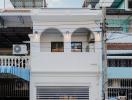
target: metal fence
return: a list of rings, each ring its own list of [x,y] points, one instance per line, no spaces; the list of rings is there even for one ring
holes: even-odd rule
[[[19,78],[10,74],[0,74],[0,100],[1,100],[1,98],[9,97],[12,98],[21,98],[19,97],[25,98],[23,97],[29,98],[29,82]]]
[[[0,56],[0,66],[13,66],[23,68],[29,68],[30,64],[29,66],[29,56]]]
[[[132,100],[132,79],[109,79],[108,82],[108,96],[110,100],[112,100],[113,97],[114,99],[115,100]]]

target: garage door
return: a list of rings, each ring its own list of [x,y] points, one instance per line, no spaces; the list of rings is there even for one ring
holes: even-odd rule
[[[37,94],[36,96],[37,100],[89,100],[89,87],[50,87],[38,86],[37,89]]]

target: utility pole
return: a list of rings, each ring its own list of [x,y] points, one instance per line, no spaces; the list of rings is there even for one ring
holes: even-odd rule
[[[6,8],[6,4],[5,0],[3,1],[4,3],[4,10]]]
[[[106,39],[107,41],[106,32],[106,24],[107,26],[106,21],[106,9],[104,6],[102,9],[102,25],[101,23],[102,27],[102,36],[101,34],[102,38],[101,36],[102,40],[102,79],[103,77],[102,82],[102,86],[103,96],[103,100],[109,99],[108,98],[108,85],[107,70],[107,48]]]

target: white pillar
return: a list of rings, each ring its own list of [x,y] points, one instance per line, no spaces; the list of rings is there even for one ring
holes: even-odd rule
[[[101,34],[103,33],[99,32],[95,32],[94,36],[95,34],[95,42],[94,47],[95,45],[94,49],[95,47],[95,52],[96,52],[100,53],[101,51]]]
[[[98,90],[99,92],[98,93],[99,94],[99,98],[97,100],[101,100],[101,98],[103,98],[103,93],[102,92],[103,91],[103,83],[102,82],[103,80],[102,79],[103,77],[102,77],[102,71],[103,71],[102,66],[104,66],[102,65],[102,43],[101,42],[102,40],[101,40],[101,35],[103,34],[101,32],[96,32],[94,34],[95,35],[95,53],[98,54],[98,76],[97,77],[100,79],[98,81],[99,81],[98,86],[99,86],[99,90]],[[100,98],[100,99],[99,99]]]
[[[30,42],[30,54],[31,52],[30,56],[32,57],[30,59],[31,63],[30,61],[31,66],[30,71],[31,71],[30,78],[30,100],[36,100],[36,88],[34,80],[34,76],[33,75],[34,73],[32,71],[32,67],[33,63],[32,60],[35,56],[33,55],[40,52],[40,34],[36,33],[38,34],[35,33],[33,34],[29,34]]]
[[[30,40],[30,46],[31,56],[33,53],[40,52],[40,34],[29,34]]]
[[[71,52],[71,34],[67,31],[64,35],[64,52]]]

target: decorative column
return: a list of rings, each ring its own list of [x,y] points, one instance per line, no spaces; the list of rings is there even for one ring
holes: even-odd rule
[[[69,31],[66,31],[65,35],[64,33],[64,52],[71,52],[71,35]]]
[[[99,52],[100,54],[101,50],[101,32],[96,32],[94,33],[95,37],[95,46],[94,49],[95,47],[95,52]]]
[[[33,53],[40,52],[40,34],[36,33],[32,33],[34,34],[29,34],[30,42],[30,48],[31,56]]]
[[[98,73],[97,74],[99,82],[98,84],[99,88],[98,92],[99,90],[99,95],[100,99],[98,98],[97,100],[103,100],[100,98],[103,98],[103,92],[102,94],[104,84],[102,79],[103,79],[102,73],[103,75],[102,71],[103,71],[102,65],[103,67],[102,60],[102,41],[101,43],[102,39],[101,41],[101,35],[102,35],[101,31],[97,31],[99,32],[94,32],[95,40],[95,53],[98,54]]]

